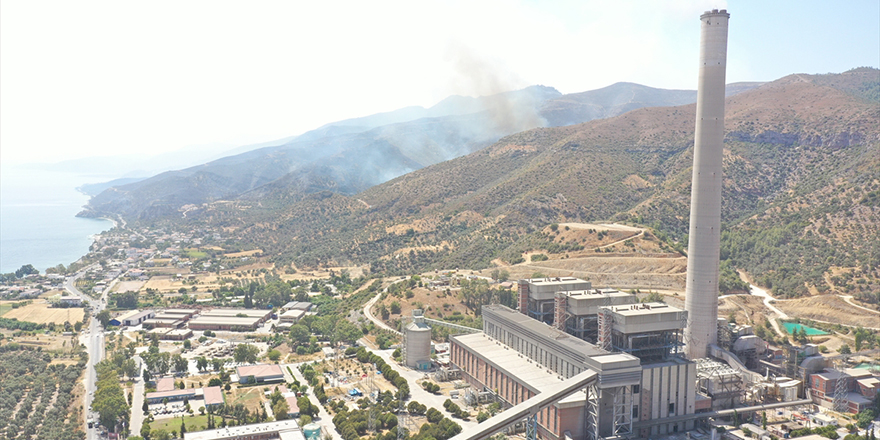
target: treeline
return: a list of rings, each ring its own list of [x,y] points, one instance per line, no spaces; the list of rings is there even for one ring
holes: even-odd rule
[[[13,317],[12,319],[0,317],[0,328],[3,328],[11,330],[18,330],[31,331],[42,330],[47,327],[43,324],[38,324],[30,322],[24,321],[19,321]]]
[[[363,363],[371,363],[375,365],[378,370],[382,373],[384,378],[397,387],[398,391],[396,398],[405,400],[409,396],[410,392],[409,386],[405,378],[401,376],[379,356],[366,350],[363,346],[358,350],[356,358]]]

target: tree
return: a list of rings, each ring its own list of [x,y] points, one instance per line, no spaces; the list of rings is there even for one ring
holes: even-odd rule
[[[138,365],[136,360],[129,358],[122,362],[122,370],[124,375],[131,379],[133,379],[138,373]]]
[[[271,361],[277,361],[280,359],[281,355],[280,351],[276,349],[272,349],[268,351],[267,356]]]
[[[145,383],[147,382],[151,382],[152,380],[152,376],[148,369],[144,369],[143,372],[142,376]]]
[[[196,363],[197,369],[201,372],[206,371],[208,367],[209,363],[209,361],[203,356],[201,356],[196,359]]]
[[[80,332],[82,330],[83,324],[81,321],[76,321],[78,322],[74,323],[74,328],[76,332]]]
[[[166,431],[162,430],[152,431],[152,439],[150,440],[172,440],[172,437],[170,433]]]
[[[362,337],[364,336],[360,328],[346,319],[341,319],[337,321],[334,331],[332,341],[333,343],[340,342],[344,342],[352,344]]]
[[[306,325],[298,324],[291,327],[289,334],[292,342],[297,345],[304,344],[309,342],[310,331]]]
[[[39,274],[39,270],[38,270],[31,264],[27,264],[22,266],[14,272],[17,278],[23,278],[28,275],[35,274]]]
[[[442,413],[436,409],[432,407],[427,410],[426,415],[428,422],[435,424],[440,422],[444,417]]]
[[[841,346],[839,350],[838,350],[840,354],[851,354],[852,352],[850,346],[847,344],[843,344],[845,345]]]
[[[144,413],[144,414],[148,413],[149,409],[149,405],[146,399],[143,402],[142,406],[142,410]],[[149,435],[144,435],[142,429],[142,434],[140,434],[146,438],[149,438]]]
[[[175,354],[173,358],[172,358],[175,371],[180,372],[186,372],[188,369],[188,361],[179,354]]]
[[[273,412],[276,420],[284,420],[288,419],[289,407],[287,403],[286,399],[282,398],[277,401],[272,407]]]
[[[192,348],[192,344],[190,340],[189,339],[185,339],[183,343],[183,347],[185,350],[189,350]]]
[[[223,368],[224,363],[223,359],[217,358],[213,358],[211,361],[214,371],[221,371]]]
[[[208,386],[211,387],[218,386],[222,386],[223,383],[222,382],[219,378],[213,378],[209,380]]]
[[[109,311],[105,309],[100,312],[96,315],[96,318],[100,323],[103,327],[107,327],[111,319],[110,313]]]
[[[248,344],[238,344],[234,350],[233,358],[236,362],[245,363],[255,363],[257,360],[257,356],[260,351],[258,347]]]

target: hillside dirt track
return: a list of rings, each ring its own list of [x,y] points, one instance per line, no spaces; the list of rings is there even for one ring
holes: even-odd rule
[[[868,311],[852,306],[836,295],[823,295],[812,297],[777,301],[774,305],[791,316],[820,321],[875,328],[880,328],[880,317]]]

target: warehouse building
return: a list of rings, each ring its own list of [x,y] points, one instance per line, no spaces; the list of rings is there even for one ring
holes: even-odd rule
[[[187,320],[191,318],[198,313],[198,309],[183,309],[175,308],[173,309],[167,309],[162,312],[163,315],[171,315],[183,320]]]
[[[188,325],[191,330],[235,331],[253,331],[257,329],[261,321],[259,318],[251,317],[233,317],[200,316],[191,320]]]
[[[121,326],[135,326],[154,316],[156,312],[149,310],[142,311],[132,310],[108,321],[110,325]]]
[[[279,365],[272,365],[260,364],[262,365],[240,366],[236,369],[237,375],[241,384],[253,383],[276,382],[284,380],[284,374]]]
[[[293,324],[298,322],[306,313],[306,311],[299,309],[293,309],[286,311],[279,316],[280,323],[288,323]]]
[[[155,317],[143,321],[143,329],[168,328],[179,328],[185,324],[183,320],[175,318],[156,318]]]

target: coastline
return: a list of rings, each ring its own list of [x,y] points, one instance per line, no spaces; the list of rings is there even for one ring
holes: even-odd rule
[[[30,264],[42,272],[59,264],[67,265],[81,260],[90,250],[101,233],[124,224],[117,218],[85,218],[76,216],[90,197],[74,189],[85,179],[82,175],[70,172],[24,171],[17,167],[3,166],[0,206],[0,273],[13,272],[24,265]]]

